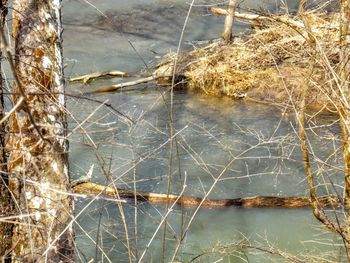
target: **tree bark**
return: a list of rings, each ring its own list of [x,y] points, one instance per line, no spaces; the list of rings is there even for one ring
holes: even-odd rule
[[[15,80],[13,92],[22,96],[13,96],[14,103],[24,96],[25,102],[12,114],[11,136],[8,144],[9,152],[8,168],[10,175],[10,188],[17,201],[18,211],[19,216],[13,230],[13,262],[73,262],[74,257],[72,219],[73,203],[71,198],[65,193],[70,190],[68,174],[67,151],[68,146],[65,139],[66,129],[64,88],[62,60],[60,0],[14,0],[13,5],[13,33],[15,44]],[[48,95],[27,95],[27,93],[45,93]]]
[[[222,37],[224,43],[228,44],[232,39],[232,29],[234,20],[234,16],[237,3],[237,0],[229,0],[228,13],[228,14],[225,19],[224,30]]]
[[[1,124],[0,125],[0,215],[6,217],[11,215],[14,211],[13,201],[10,194],[8,186],[8,176],[6,164],[7,162],[7,158],[5,150],[6,141],[7,137],[6,132],[6,122]],[[0,222],[0,262],[9,262],[9,254],[11,250],[12,242],[11,243],[13,225],[8,222]],[[4,98],[3,94],[4,88],[4,83],[0,62],[0,120],[4,119]],[[0,28],[4,27],[5,20],[7,13],[7,0],[2,0],[0,3]],[[2,57],[2,53],[0,49],[0,57]]]
[[[340,52],[339,75],[340,85],[339,104],[340,123],[342,134],[344,164],[345,176],[345,191],[344,200],[345,210],[347,214],[347,224],[345,228],[345,233],[344,238],[346,242],[347,246],[348,259],[350,260],[350,109],[349,105],[350,101],[349,81],[350,65],[349,61],[350,55],[350,37],[349,33],[350,13],[350,0],[340,0]]]

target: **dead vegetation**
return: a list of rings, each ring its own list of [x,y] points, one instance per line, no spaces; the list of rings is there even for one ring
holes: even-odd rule
[[[335,14],[316,14],[311,13],[291,18],[286,15],[273,18],[267,16],[265,20],[256,15],[254,23],[259,23],[251,33],[242,37],[238,37],[230,44],[214,43],[205,47],[197,48],[190,52],[182,55],[178,58],[176,75],[184,76],[187,81],[187,85],[190,90],[201,91],[209,95],[221,96],[225,95],[237,98],[243,97],[261,101],[288,104],[292,101],[296,102],[301,94],[301,88],[306,80],[310,83],[306,99],[307,106],[321,106],[330,105],[329,98],[334,95],[326,87],[332,84],[333,78],[324,65],[324,61],[331,63],[331,67],[335,68],[339,62],[339,16]],[[172,60],[167,57],[168,67],[163,63],[156,73],[160,75],[172,67]]]

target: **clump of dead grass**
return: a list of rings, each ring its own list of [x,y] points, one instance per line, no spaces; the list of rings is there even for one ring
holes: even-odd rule
[[[307,83],[309,88],[306,100],[309,104],[324,104],[331,95],[324,86],[330,85],[332,76],[328,76],[328,71],[324,64],[328,63],[335,67],[338,62],[339,38],[338,15],[331,15],[309,14],[303,17],[308,27],[295,28],[280,22],[267,22],[263,28],[254,30],[249,34],[237,39],[228,46],[217,43],[201,48],[197,48],[189,53],[184,54],[179,58],[177,74],[185,77],[189,89],[203,92],[209,95],[226,95],[234,97],[245,97],[282,103],[297,99],[300,95],[300,88]],[[316,40],[316,44],[310,42],[310,35]],[[301,18],[292,18],[301,22]],[[310,27],[311,31],[306,28]]]

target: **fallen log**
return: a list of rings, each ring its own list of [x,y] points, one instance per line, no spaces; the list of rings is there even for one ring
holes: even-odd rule
[[[136,194],[137,201],[147,201],[151,203],[157,204],[177,201],[177,204],[187,207],[196,207],[203,201],[202,205],[202,207],[211,208],[221,208],[233,206],[233,207],[254,208],[304,208],[310,206],[310,201],[308,197],[290,197],[268,196],[256,196],[240,198],[224,199],[209,199],[203,200],[199,197],[187,196],[181,196],[170,194],[171,195],[146,192],[136,192],[131,190],[117,189],[89,182],[83,182],[72,187],[74,192],[80,194],[85,194],[93,197],[98,195],[102,197],[115,198],[118,190],[119,198],[130,198],[134,199]],[[338,198],[334,196],[323,196],[318,198],[318,205],[321,207],[338,207],[340,203]]]

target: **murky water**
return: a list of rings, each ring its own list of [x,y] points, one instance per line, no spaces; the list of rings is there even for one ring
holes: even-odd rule
[[[180,193],[186,181],[185,195],[204,196],[215,182],[209,198],[228,198],[258,195],[275,195],[282,196],[303,195],[307,193],[304,173],[294,127],[293,114],[284,114],[278,109],[257,104],[237,102],[227,98],[212,98],[183,91],[176,91],[174,95],[173,120],[177,135],[177,146],[174,150],[174,157],[171,192]],[[72,115],[70,119],[71,171],[74,178],[83,177],[94,163],[93,181],[105,184],[113,180],[117,186],[133,189],[136,185],[138,191],[166,192],[169,160],[169,93],[150,84],[137,91],[95,95],[88,97],[112,104],[115,110],[87,100],[68,99],[68,106]],[[64,0],[63,5],[63,15],[65,23],[64,40],[64,51],[67,65],[66,76],[72,76],[90,72],[114,69],[136,72],[143,71],[155,64],[155,58],[169,51],[175,51],[190,1],[178,0],[80,1]],[[251,209],[225,208],[225,209],[200,209],[189,229],[176,259],[185,263],[203,253],[195,262],[214,262],[222,258],[222,262],[259,262],[284,261],[279,257],[268,256],[257,250],[252,254],[239,246],[240,242],[249,240],[257,246],[272,247],[296,255],[304,254],[317,255],[322,251],[340,251],[339,241],[332,235],[324,234],[308,209]],[[103,262],[128,262],[125,232],[117,205],[103,199],[90,204],[80,200],[77,204],[77,212],[88,207],[78,219],[77,240],[80,261],[87,262],[91,259]],[[132,201],[123,207],[133,256],[138,259],[146,248],[164,213],[164,206],[142,203],[137,205],[137,211]],[[209,14],[206,4],[210,1],[196,1],[184,38],[183,50],[189,49],[191,41],[218,38],[221,34],[223,19]],[[169,218],[166,245],[166,262],[171,261],[176,244],[182,233],[181,221],[186,229],[194,210],[175,207]],[[162,249],[160,230],[146,252],[143,262],[159,262]],[[282,6],[274,1],[265,0],[259,4],[255,1],[246,1],[244,6],[252,8],[263,8],[273,11],[279,10]],[[329,146],[318,142],[320,156],[328,156]],[[104,86],[121,80],[114,79],[92,84],[90,88]],[[249,29],[244,23],[238,23],[236,34]],[[81,89],[77,85],[70,85],[67,92]],[[120,111],[133,120],[133,124],[114,110]],[[295,1],[288,1],[291,11],[295,6]],[[326,133],[334,134],[334,127],[330,127]],[[83,121],[80,129],[76,124]]]

